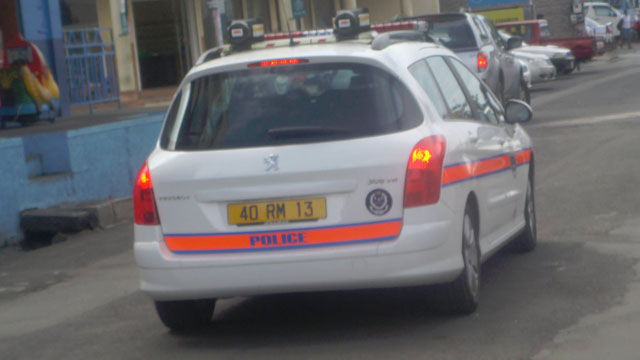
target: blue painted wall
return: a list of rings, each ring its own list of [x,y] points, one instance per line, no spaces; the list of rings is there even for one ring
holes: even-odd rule
[[[146,116],[126,121],[58,133],[44,134],[22,138],[0,139],[0,246],[15,242],[20,239],[19,216],[21,211],[32,208],[44,208],[66,202],[106,199],[110,197],[125,197],[130,196],[137,172],[155,145],[161,126],[163,114],[147,114]],[[68,167],[68,171],[43,177],[29,178],[25,154],[36,153],[42,150],[42,170]],[[56,154],[63,154],[58,159]]]
[[[25,158],[31,155],[37,155],[41,160],[41,175],[69,172],[71,169],[67,137],[67,133],[59,132],[61,133],[44,134],[40,134],[22,137]]]

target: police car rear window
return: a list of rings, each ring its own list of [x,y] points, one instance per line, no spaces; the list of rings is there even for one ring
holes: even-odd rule
[[[178,129],[164,129],[164,133],[174,134],[174,141],[169,141],[167,147],[182,150],[227,149],[338,140],[378,135],[402,131],[419,125],[422,121],[422,115],[414,98],[400,82],[387,72],[368,65],[343,63],[312,64],[258,68],[210,75],[192,81],[183,117],[173,125],[168,122],[167,126]]]

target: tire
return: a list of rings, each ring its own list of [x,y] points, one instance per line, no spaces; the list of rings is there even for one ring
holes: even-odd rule
[[[533,185],[530,178],[527,185],[527,190],[524,213],[525,219],[525,227],[520,235],[513,242],[516,250],[522,252],[530,252],[534,250],[537,244],[537,223],[535,211],[535,199]]]
[[[502,75],[499,79],[497,90],[497,94],[498,99],[503,106],[507,103],[505,101],[504,90],[504,81],[502,77]]]
[[[451,312],[458,314],[472,314],[477,308],[479,303],[480,289],[481,270],[478,225],[478,217],[470,202],[466,205],[463,219],[462,240],[462,254],[464,266],[462,274],[453,282],[448,285],[449,303]]]
[[[165,326],[175,332],[186,332],[195,330],[205,327],[211,320],[215,306],[216,299],[204,299],[202,300],[168,301],[156,301],[155,306],[159,317]]]
[[[521,79],[520,86],[520,90],[519,99],[529,104],[531,103],[530,91],[525,81]]]
[[[567,66],[563,68],[562,72],[564,75],[568,75],[572,73],[577,67],[577,61],[575,61],[569,66]]]

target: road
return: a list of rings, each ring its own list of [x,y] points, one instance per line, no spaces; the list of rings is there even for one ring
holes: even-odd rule
[[[638,155],[640,151],[640,53],[625,53],[615,60],[602,59],[584,67],[582,72],[536,87],[533,93],[535,120],[527,126],[535,144],[537,171],[537,210],[539,225],[539,247],[530,255],[501,251],[483,266],[482,302],[476,314],[460,318],[442,313],[429,288],[302,294],[226,299],[219,302],[212,325],[200,333],[178,336],[166,331],[157,318],[150,301],[138,291],[137,274],[131,250],[131,224],[126,223],[107,230],[77,234],[63,242],[28,253],[9,248],[0,251],[0,357],[8,359],[145,359],[149,358],[242,359],[250,358],[269,359],[539,359],[638,359],[640,323],[640,288],[638,260],[640,256],[640,204]]]

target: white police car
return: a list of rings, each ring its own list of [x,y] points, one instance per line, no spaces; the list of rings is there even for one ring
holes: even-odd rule
[[[367,13],[347,10],[336,17],[336,35],[301,37],[250,44],[252,37],[262,38],[260,25],[238,21],[230,27],[233,50],[211,51],[185,77],[166,116],[158,144],[139,173],[134,190],[135,254],[141,273],[141,289],[154,299],[160,319],[170,328],[181,331],[210,322],[216,298],[290,292],[408,286],[449,282],[453,303],[459,312],[474,312],[479,300],[481,262],[514,238],[521,250],[532,250],[536,243],[533,153],[529,137],[518,123],[530,120],[532,110],[522,102],[510,101],[505,112],[496,97],[452,52],[439,45],[423,41],[421,32],[359,33],[369,29]],[[414,22],[376,27],[380,30],[413,27]]]

